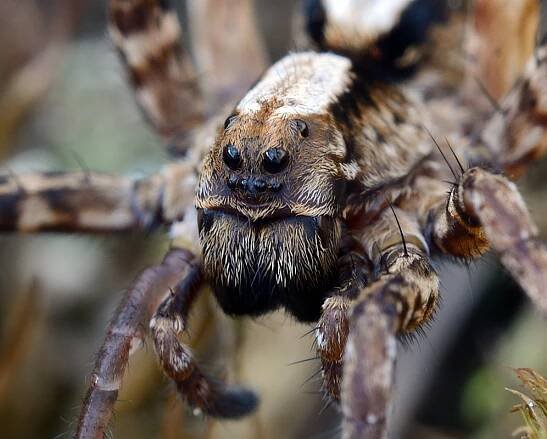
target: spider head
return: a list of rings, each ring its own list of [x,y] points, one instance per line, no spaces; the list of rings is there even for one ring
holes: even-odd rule
[[[340,179],[333,144],[340,140],[333,132],[328,118],[322,116],[302,117],[286,112],[280,104],[263,105],[256,111],[245,111],[241,103],[235,113],[227,119],[205,161],[201,171],[196,200],[199,216],[200,237],[202,245],[204,270],[222,306],[227,313],[259,315],[283,305],[301,320],[311,320],[318,314],[321,301],[317,299],[333,275],[341,233],[339,216],[345,191],[344,181]],[[315,305],[300,303],[313,300]]]

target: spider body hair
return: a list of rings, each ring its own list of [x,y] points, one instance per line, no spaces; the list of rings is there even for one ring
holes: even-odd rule
[[[258,316],[283,306],[299,320],[312,321],[319,319],[322,304],[335,283],[342,234],[352,232],[345,227],[344,213],[348,197],[402,177],[431,150],[426,131],[412,120],[421,113],[407,96],[393,88],[357,73],[351,59],[338,55],[306,52],[288,55],[272,66],[239,103],[218,134],[201,171],[196,200],[205,272],[224,311],[233,315],[249,314]],[[268,170],[268,153],[281,150],[288,161],[279,172]],[[226,158],[227,150],[237,155],[237,164]],[[414,148],[408,149],[408,139],[413,139]],[[259,184],[257,191],[248,187]]]

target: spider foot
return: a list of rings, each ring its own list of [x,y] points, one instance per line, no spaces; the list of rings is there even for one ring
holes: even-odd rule
[[[185,329],[185,311],[176,312],[186,301],[180,299],[181,295],[195,287],[187,284],[173,295],[169,296],[159,308],[155,316],[150,323],[150,329],[158,357],[164,371],[176,384],[178,390],[196,415],[201,414],[218,418],[239,418],[249,414],[255,409],[258,403],[258,398],[253,392],[238,386],[228,385],[222,381],[210,377],[201,371],[189,348],[179,341],[177,335]]]
[[[257,396],[254,392],[239,386],[235,386],[228,385],[222,381],[213,379],[203,374],[196,368],[188,378],[177,383],[177,387],[181,394],[185,395],[186,400],[196,415],[203,414],[214,417],[219,418],[235,419],[243,417],[253,412],[257,407],[259,400]]]

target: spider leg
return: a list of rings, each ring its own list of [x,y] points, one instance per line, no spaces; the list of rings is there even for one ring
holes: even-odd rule
[[[199,368],[188,347],[184,345],[178,340],[177,335],[186,329],[186,324],[189,311],[198,291],[201,282],[201,274],[197,269],[193,275],[186,278],[173,293],[163,301],[150,322],[150,329],[156,352],[166,375],[175,381],[178,389],[187,402],[195,411],[211,416],[222,418],[237,418],[248,414],[256,408],[257,400],[255,394],[242,388],[227,385],[204,374]]]
[[[115,231],[128,230],[137,227],[141,213],[145,215],[144,211],[139,213],[137,208],[139,195],[139,190],[135,183],[129,179],[96,174],[70,173],[45,173],[3,177],[0,181],[0,230],[7,231],[34,232],[48,230],[79,231]],[[147,201],[151,207],[158,202],[157,194],[151,193],[152,199]]]
[[[409,333],[429,319],[434,311],[438,295],[438,277],[429,262],[426,250],[417,245],[410,243],[404,246],[401,243],[385,247],[389,240],[384,238],[380,245],[384,268],[378,279],[363,290],[349,312],[349,333],[344,356],[344,365],[341,398],[343,417],[343,438],[387,438],[387,418],[391,403],[396,355],[396,336],[402,334]],[[386,233],[385,222],[381,220],[373,230]],[[417,237],[422,239],[417,228],[407,238]],[[404,228],[406,235],[408,229]]]
[[[470,8],[468,32],[466,36],[466,52],[469,63],[470,77],[475,78],[483,85],[488,93],[496,100],[503,97],[521,73],[524,66],[532,54],[536,43],[536,35],[540,18],[541,1],[533,0],[523,0],[513,1],[510,6],[503,0],[475,0]],[[469,98],[474,99],[471,95],[477,91],[467,90],[470,94]],[[498,31],[504,28],[504,32]]]
[[[336,401],[340,401],[340,395],[343,364],[343,354],[346,344],[349,328],[348,316],[347,314],[353,300],[349,297],[336,295],[325,300],[322,307],[322,313],[319,322],[315,331],[318,355],[320,357],[324,390],[330,398]]]
[[[342,376],[343,353],[345,348],[349,328],[348,317],[348,311],[353,301],[357,298],[362,287],[366,285],[371,276],[372,267],[369,259],[363,256],[363,248],[358,244],[352,243],[341,252],[345,255],[339,262],[338,271],[341,275],[341,287],[337,289],[324,301],[320,318],[314,330],[317,353],[321,363],[323,389],[331,400],[340,401],[340,391]]]
[[[109,29],[111,37],[120,54],[135,92],[137,101],[147,119],[155,129],[170,144],[180,148],[184,146],[184,136],[188,130],[200,125],[205,119],[204,105],[194,69],[189,55],[181,43],[181,27],[175,11],[170,9],[168,0],[109,0]]]
[[[165,166],[161,172],[150,177],[137,180],[89,172],[61,172],[0,176],[0,231],[38,232],[42,231],[91,232],[126,231],[140,229],[149,229],[162,224],[170,224],[195,214],[193,207],[193,195],[196,179],[195,168],[191,162],[180,162]]]
[[[144,270],[127,292],[110,323],[106,337],[98,353],[90,385],[81,410],[76,432],[74,438],[103,438],[111,417],[126,366],[131,353],[142,344],[146,331],[146,326],[158,306],[170,289],[186,278],[194,276],[197,269],[193,255],[188,251],[180,249],[173,249],[165,257],[161,264]]]
[[[386,421],[391,399],[397,335],[411,332],[428,320],[434,311],[438,295],[438,279],[428,260],[426,244],[417,224],[411,216],[398,209],[397,216],[404,232],[403,241],[391,210],[385,209],[374,223],[367,226],[361,238],[367,255],[374,261],[376,276],[374,281],[367,286],[363,286],[363,278],[355,277],[351,286],[325,301],[322,315],[316,331],[318,350],[323,365],[324,387],[331,398],[341,400],[344,418],[343,429],[345,438],[380,438],[386,435]],[[355,269],[365,272],[369,270],[365,264]]]
[[[547,284],[547,249],[538,237],[538,231],[515,184],[502,175],[496,175],[475,166],[464,173],[458,186],[454,187],[450,193],[447,203],[437,209],[434,217],[433,238],[438,246],[447,253],[466,258],[478,256],[490,247],[499,254],[502,263],[543,313],[547,314],[547,295],[544,291]]]
[[[229,2],[222,0],[191,0],[187,2],[192,40],[197,63],[200,71],[204,72],[202,79],[204,94],[209,112],[213,113],[226,105],[234,105],[235,101],[241,98],[244,94],[263,72],[267,66],[267,57],[264,43],[257,28],[254,15],[254,0],[233,0]]]
[[[486,125],[480,137],[480,143],[486,146],[492,156],[512,179],[523,174],[529,165],[543,156],[547,151],[547,87],[547,44],[536,49],[536,54],[529,61],[522,75],[504,101],[502,105],[503,111],[493,115]]]

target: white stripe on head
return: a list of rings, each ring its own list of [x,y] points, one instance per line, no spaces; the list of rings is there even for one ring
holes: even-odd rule
[[[328,109],[329,105],[336,101],[341,94],[346,91],[352,80],[350,72],[352,66],[350,60],[344,57],[332,54],[321,54],[310,52],[287,55],[271,67],[256,86],[250,90],[237,106],[237,111],[242,114],[256,113],[264,106],[270,105],[274,100],[278,105],[273,114],[282,115],[299,115],[316,114],[324,112]]]

